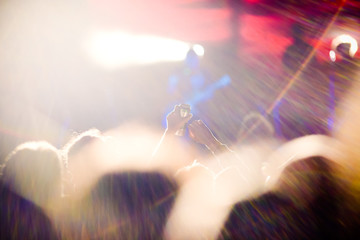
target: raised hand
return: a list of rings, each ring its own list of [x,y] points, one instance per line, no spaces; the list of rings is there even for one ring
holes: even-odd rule
[[[176,105],[174,108],[174,110],[168,114],[166,118],[167,120],[167,131],[170,133],[177,133],[175,132],[182,128],[183,128],[186,123],[191,119],[193,115],[190,112],[187,116],[183,117],[181,116],[180,111],[181,108],[180,105]]]
[[[204,122],[200,120],[195,120],[197,121],[194,121],[188,126],[190,137],[195,141],[201,144],[207,145],[207,146],[213,142],[216,139],[209,128],[206,126]]]
[[[202,120],[197,120],[195,121],[194,121],[188,126],[189,132],[190,137],[196,142],[202,144],[203,144],[211,151],[215,154],[222,153],[220,152],[226,151],[230,151],[225,144],[223,144],[217,139],[216,138],[211,131]]]

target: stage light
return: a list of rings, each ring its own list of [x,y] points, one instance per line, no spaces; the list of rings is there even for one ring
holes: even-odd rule
[[[225,75],[218,81],[219,83],[219,87],[224,87],[230,84],[231,83],[231,79],[229,75],[225,74],[227,75]]]
[[[332,62],[335,62],[336,60],[336,53],[332,50],[330,50],[329,55],[330,58]]]
[[[135,35],[113,30],[112,32],[98,32],[93,34],[89,39],[85,46],[87,51],[92,59],[97,63],[107,68],[114,68],[138,64],[146,64],[164,61],[183,61],[187,53],[190,48],[190,44],[182,41],[147,35]],[[194,50],[200,55],[204,53],[203,47],[199,45],[194,45]]]
[[[203,47],[204,46],[198,45],[200,44],[195,44],[192,48],[198,56],[202,57],[203,56],[205,51]]]
[[[344,44],[345,43],[350,44],[349,55],[349,56],[353,58],[358,50],[358,44],[356,40],[351,36],[346,34],[342,34],[333,39],[331,45],[332,50],[336,50],[336,49],[340,44]],[[330,57],[331,59],[331,56]]]

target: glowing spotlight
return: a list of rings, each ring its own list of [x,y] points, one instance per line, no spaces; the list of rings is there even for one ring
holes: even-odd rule
[[[114,31],[110,32],[97,32],[92,35],[86,45],[86,49],[92,59],[99,64],[108,68],[113,68],[137,64],[145,64],[166,61],[182,61],[190,48],[189,44],[181,41],[154,36],[142,35],[134,35],[118,31]],[[202,48],[196,47],[198,48],[200,52]]]
[[[336,60],[336,53],[332,50],[330,50],[329,55],[330,58],[332,62],[335,62]]]
[[[205,51],[203,46],[199,45],[200,44],[195,44],[192,48],[198,56],[202,57],[203,56]]]
[[[350,44],[349,55],[350,57],[354,57],[354,56],[358,50],[358,44],[356,40],[357,39],[355,39],[349,35],[345,34],[342,34],[333,39],[331,45],[332,50],[334,50],[341,44],[346,43]]]
[[[230,84],[231,83],[231,79],[229,75],[225,74],[227,75],[225,75],[218,81],[219,85],[219,86],[224,87]]]

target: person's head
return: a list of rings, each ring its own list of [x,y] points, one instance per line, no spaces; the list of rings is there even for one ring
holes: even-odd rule
[[[305,26],[301,25],[303,24],[298,23],[294,23],[291,27],[291,34],[295,41],[302,41],[305,35]]]
[[[313,156],[295,161],[287,166],[282,172],[278,181],[274,186],[274,190],[287,197],[298,207],[309,207],[310,204],[313,204],[320,199],[328,199],[326,201],[334,200],[334,198],[339,200],[342,196],[340,194],[341,190],[340,186],[343,187],[345,182],[336,176],[335,170],[339,170],[342,166],[333,161],[321,156]],[[326,202],[323,200],[323,204],[331,204],[330,202]]]
[[[174,202],[177,187],[175,183],[163,175],[155,172],[131,172],[119,173],[115,172],[103,175],[97,182],[83,200],[83,204],[85,217],[85,226],[90,235],[103,239],[160,239],[168,216]]]
[[[61,197],[62,171],[62,167],[60,155],[57,149],[47,142],[40,141],[38,142],[27,142],[20,145],[11,152],[6,159],[2,171],[2,180],[9,188],[40,206],[45,206],[52,199]]]
[[[76,189],[77,193],[81,192],[84,185],[87,186],[90,182],[95,180],[100,173],[98,172],[102,169],[96,164],[96,154],[93,153],[97,151],[97,144],[101,143],[107,139],[98,129],[90,129],[86,131],[78,134],[76,132],[73,137],[62,147],[61,151],[63,156],[65,169],[64,174],[65,178],[64,179],[64,191],[66,195],[73,195]]]
[[[193,49],[190,49],[187,53],[185,63],[186,61],[186,64],[189,68],[194,69],[198,67],[199,65],[200,60],[199,57]]]
[[[74,134],[74,135],[63,147],[61,151],[62,151],[65,156],[65,164],[68,165],[69,163],[69,158],[70,158],[83,150],[83,148],[87,146],[95,139],[101,139],[103,138],[102,133],[97,129],[93,128],[78,134],[79,133]]]

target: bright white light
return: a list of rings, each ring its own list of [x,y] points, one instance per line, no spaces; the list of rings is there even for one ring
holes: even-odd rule
[[[336,55],[334,51],[332,50],[330,50],[329,55],[332,62],[335,62],[336,60]]]
[[[200,44],[195,44],[192,48],[198,56],[202,57],[204,55],[204,51],[205,51],[203,47],[204,46],[198,45]]]
[[[357,39],[355,39],[349,35],[345,34],[342,34],[333,39],[332,42],[331,46],[333,50],[335,50],[337,46],[338,46],[343,43],[349,43],[350,45],[349,54],[352,58],[355,55],[358,49],[358,44],[356,40]]]
[[[181,41],[154,36],[140,35],[134,35],[118,31],[111,32],[98,32],[92,35],[86,46],[86,49],[94,61],[103,66],[109,68],[113,68],[135,64],[145,64],[164,61],[181,61],[185,58],[186,54],[190,48],[189,44]]]

